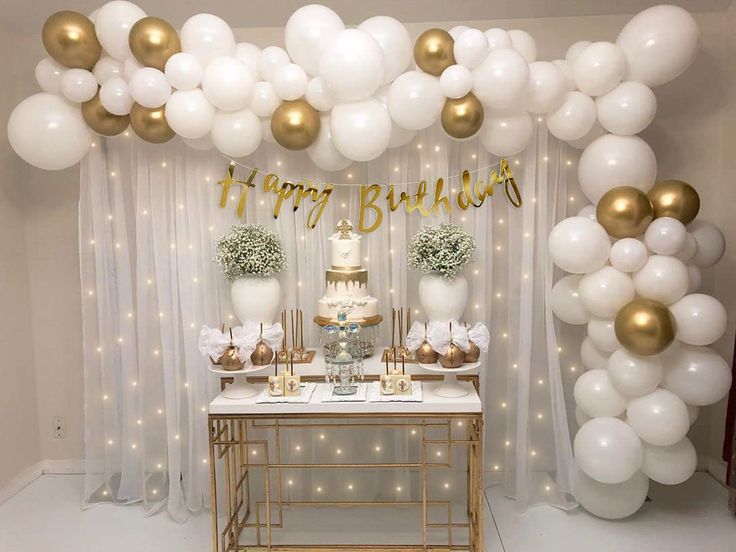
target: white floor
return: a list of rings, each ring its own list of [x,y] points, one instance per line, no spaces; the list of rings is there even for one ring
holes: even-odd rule
[[[605,522],[580,511],[567,513],[548,507],[535,508],[524,514],[516,514],[513,501],[504,498],[499,487],[487,491],[493,514],[485,516],[486,550],[493,552],[736,552],[736,520],[728,513],[726,489],[706,474],[699,473],[684,485],[676,487],[652,486],[650,502],[635,516],[624,522]],[[0,552],[39,552],[49,550],[56,552],[170,552],[209,552],[210,518],[206,514],[194,517],[184,525],[176,524],[164,513],[146,518],[139,507],[99,506],[86,511],[81,510],[82,476],[43,476],[0,507]]]

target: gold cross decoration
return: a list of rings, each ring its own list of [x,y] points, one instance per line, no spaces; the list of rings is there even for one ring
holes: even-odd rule
[[[340,239],[349,239],[353,226],[349,219],[343,218],[337,224],[336,228],[340,233]]]

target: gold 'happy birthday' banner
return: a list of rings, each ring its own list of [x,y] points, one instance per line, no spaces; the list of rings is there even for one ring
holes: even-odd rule
[[[444,179],[440,177],[436,180],[433,193],[428,190],[427,180],[417,181],[415,193],[411,194],[404,191],[397,192],[393,184],[360,185],[360,202],[358,230],[362,233],[374,232],[382,224],[384,211],[378,204],[384,188],[389,189],[384,198],[392,212],[403,206],[407,215],[417,211],[422,216],[438,215],[443,208],[447,214],[451,209],[451,200],[444,190]],[[274,173],[268,173],[263,177],[262,188],[265,193],[270,193],[276,197],[273,213],[273,218],[278,218],[284,202],[292,198],[294,212],[299,209],[303,201],[311,201],[312,205],[307,218],[307,225],[311,229],[317,225],[336,185],[327,182],[320,191],[310,179],[293,182],[286,180],[280,183],[280,177]],[[513,207],[520,208],[524,203],[507,160],[503,158],[498,165],[498,170],[494,169],[490,172],[488,182],[477,180],[472,183],[470,171],[464,170],[461,177],[462,185],[455,202],[458,208],[464,211],[471,207],[480,208],[486,199],[493,196],[496,184],[503,185],[505,195]],[[256,168],[250,168],[250,173],[246,180],[235,179],[234,174],[236,163],[232,160],[228,165],[225,177],[216,183],[222,188],[219,204],[220,208],[226,208],[233,186],[240,187],[240,194],[236,206],[236,215],[241,219],[244,215],[250,189],[256,187],[255,178],[261,172]],[[425,207],[425,200],[428,196],[433,202]]]

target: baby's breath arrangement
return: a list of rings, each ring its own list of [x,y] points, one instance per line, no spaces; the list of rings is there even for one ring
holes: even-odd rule
[[[229,232],[218,240],[214,261],[220,265],[228,281],[232,282],[245,275],[253,275],[266,277],[281,271],[286,267],[286,257],[281,242],[276,234],[264,226],[257,224],[233,225]]]
[[[408,255],[408,267],[426,272],[437,272],[447,279],[454,279],[460,269],[470,261],[476,247],[476,243],[474,238],[455,224],[445,222],[438,225],[422,227],[412,239],[409,244]]]

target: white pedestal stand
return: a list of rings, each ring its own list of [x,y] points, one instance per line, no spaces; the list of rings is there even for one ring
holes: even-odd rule
[[[227,384],[222,393],[223,398],[236,400],[249,398],[257,395],[259,390],[247,382],[247,374],[257,372],[269,367],[271,364],[262,366],[248,366],[241,370],[233,371],[227,371],[215,365],[210,365],[210,371],[221,376],[234,377],[233,383]]]
[[[443,368],[439,363],[431,364],[420,364],[421,367],[429,371],[436,372],[444,374],[444,381],[440,384],[430,390],[431,393],[439,397],[448,398],[459,398],[469,395],[468,389],[458,382],[457,373],[465,372],[477,369],[480,365],[480,362],[464,364],[460,368],[452,369]]]

